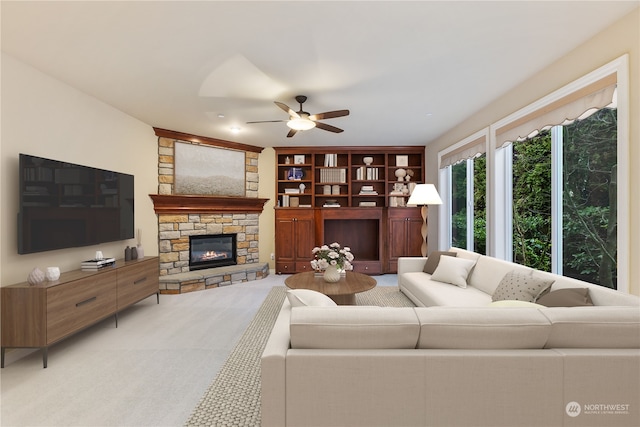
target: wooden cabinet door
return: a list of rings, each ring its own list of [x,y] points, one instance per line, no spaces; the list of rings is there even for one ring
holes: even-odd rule
[[[421,232],[422,222],[422,218],[418,209],[390,209],[388,223],[389,227],[388,242],[387,240],[389,259],[389,272],[396,272],[398,258],[404,256],[421,256],[422,237]]]
[[[91,276],[85,279],[77,280],[47,289],[47,344],[50,344],[116,312],[116,274],[115,270]]]
[[[310,267],[309,262],[312,258],[311,252],[314,246],[315,240],[314,236],[315,232],[314,212],[310,209],[287,209],[276,212],[275,242],[276,256],[276,273],[289,273],[309,271]]]
[[[120,268],[117,272],[117,300],[118,310],[127,306],[135,303],[159,291],[159,277],[158,260],[155,258],[148,260],[140,261],[134,264]]]
[[[314,246],[314,221],[312,216],[310,217],[301,216],[296,218],[294,230],[295,240],[295,255],[296,261],[309,261],[313,258],[312,254],[312,250]]]
[[[275,254],[277,262],[295,262],[295,252],[296,248],[294,243],[295,235],[295,217],[291,217],[288,215],[282,215],[276,214],[275,235]]]

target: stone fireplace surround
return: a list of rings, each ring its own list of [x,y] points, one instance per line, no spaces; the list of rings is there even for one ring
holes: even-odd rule
[[[188,292],[213,288],[262,278],[269,274],[268,263],[259,263],[259,215],[267,199],[258,198],[258,176],[257,169],[258,155],[263,148],[154,128],[158,137],[158,194],[151,196],[158,219],[160,271],[160,292],[168,294]],[[174,145],[176,141],[245,151],[245,197],[189,195],[173,195],[174,171]],[[189,235],[230,234],[237,234],[237,265],[189,271]]]

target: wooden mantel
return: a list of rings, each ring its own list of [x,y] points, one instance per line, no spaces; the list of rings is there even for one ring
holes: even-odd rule
[[[156,214],[184,214],[207,213],[262,213],[264,205],[269,199],[225,196],[187,195],[171,195],[149,194],[153,201]]]

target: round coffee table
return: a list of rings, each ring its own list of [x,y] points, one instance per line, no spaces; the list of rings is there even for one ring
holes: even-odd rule
[[[377,283],[375,279],[367,275],[351,271],[347,271],[338,282],[332,283],[324,281],[323,276],[312,271],[293,275],[285,279],[286,286],[292,289],[308,289],[320,292],[328,296],[340,305],[355,305],[356,301],[355,294],[369,290],[375,287]]]

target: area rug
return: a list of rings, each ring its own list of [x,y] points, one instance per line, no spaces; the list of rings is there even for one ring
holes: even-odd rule
[[[260,359],[265,346],[285,297],[287,287],[279,286],[273,288],[269,293],[244,333],[188,420],[186,426],[243,426],[260,427]],[[401,307],[405,306],[414,307],[413,303],[394,286],[382,286],[356,295],[357,305],[369,305]]]

